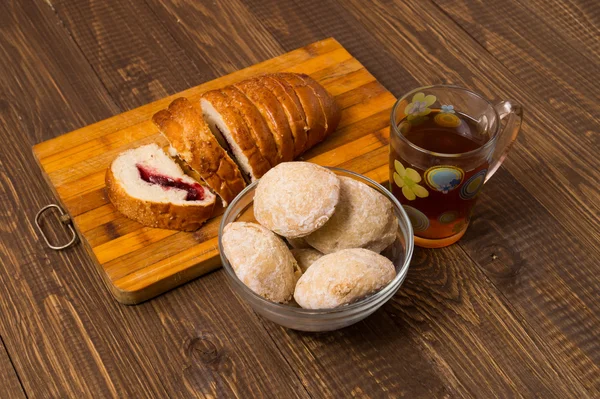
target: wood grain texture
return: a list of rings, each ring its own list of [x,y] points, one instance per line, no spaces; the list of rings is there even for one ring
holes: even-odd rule
[[[451,22],[435,7],[425,2],[410,4],[393,2],[393,15],[404,15],[402,19],[388,17],[389,13],[383,13],[382,5],[369,15],[371,30],[385,21],[400,32],[396,41],[386,43],[388,51],[406,59],[405,66],[416,76],[429,76],[444,82],[445,76],[462,71],[450,81],[474,87],[485,93],[500,82],[511,90],[510,97],[527,98],[524,102],[537,111],[527,115],[522,137],[506,162],[506,167],[519,184],[515,185],[516,193],[526,191],[536,196],[531,206],[540,213],[525,212],[519,222],[538,232],[528,238],[526,247],[519,246],[523,236],[513,235],[511,241],[500,243],[506,247],[538,248],[540,252],[557,254],[553,258],[543,257],[530,266],[533,272],[559,256],[565,272],[560,276],[553,274],[535,274],[538,279],[519,280],[524,289],[542,290],[550,289],[571,291],[571,302],[564,307],[564,313],[559,316],[553,302],[532,302],[529,297],[502,292],[523,311],[522,315],[542,337],[542,341],[560,341],[566,336],[570,336],[570,343],[579,354],[569,358],[565,365],[575,377],[588,376],[580,379],[594,394],[599,388],[597,376],[598,360],[598,345],[589,344],[590,335],[575,332],[577,323],[596,324],[597,320],[580,313],[581,304],[598,314],[597,294],[599,285],[596,276],[599,265],[598,241],[600,237],[595,219],[597,202],[591,199],[600,195],[595,178],[587,173],[596,169],[597,159],[585,152],[594,146],[584,147],[580,140],[566,138],[569,132],[553,139],[551,132],[562,131],[555,126],[568,130],[546,105],[538,101],[526,84],[514,85],[514,78],[501,66],[491,69],[490,64],[498,62],[485,51],[477,51],[477,44],[465,45],[471,38],[449,28]],[[557,221],[555,227],[545,231],[541,209],[546,207]],[[423,53],[414,53],[414,48],[435,49],[436,64],[425,69],[423,65],[432,60]],[[557,238],[558,242],[569,242],[574,236],[579,249],[574,251],[567,245],[556,248],[554,240],[548,240],[548,236]],[[420,24],[415,22],[418,17],[428,22],[426,31],[420,32]],[[549,196],[548,186],[540,185],[543,180],[555,187]],[[591,223],[585,226],[567,217],[585,220]],[[580,149],[568,148],[575,140]],[[353,13],[363,15],[356,4]],[[562,349],[555,349],[555,355],[563,355]],[[558,145],[546,145],[552,140],[557,140]],[[565,192],[564,183],[572,185]],[[497,193],[502,199],[509,194]],[[461,64],[471,58],[473,63]],[[492,204],[502,210],[502,201],[498,205]],[[569,170],[565,176],[560,170]],[[580,211],[587,216],[580,218]],[[589,199],[587,206],[581,204]],[[577,190],[580,195],[570,190]]]
[[[2,51],[10,55],[3,58],[2,70],[11,70],[11,75],[0,74],[3,91],[1,136],[4,144],[0,156],[0,198],[2,202],[0,237],[0,283],[4,289],[0,301],[0,330],[7,348],[19,355],[12,359],[28,396],[49,397],[214,397],[224,384],[220,377],[227,371],[228,381],[239,396],[265,396],[272,393],[282,397],[303,397],[303,389],[279,353],[270,347],[268,337],[252,314],[237,301],[232,301],[223,276],[218,276],[210,295],[199,309],[187,308],[188,304],[197,302],[197,292],[209,292],[204,282],[199,282],[175,301],[165,298],[149,307],[124,309],[112,300],[82,247],[58,253],[49,251],[40,243],[32,221],[36,211],[43,205],[56,200],[41,177],[29,147],[43,135],[47,138],[116,113],[117,107],[60,25],[49,7],[42,5],[23,9],[18,4],[2,13],[2,27],[10,26],[10,35],[2,35]],[[210,333],[218,337],[219,345],[210,353],[217,353],[226,367],[217,368],[214,362],[196,360],[205,349],[203,345],[184,345]],[[186,321],[187,328],[163,327],[162,318],[165,313]],[[212,301],[227,303],[228,315],[206,318],[217,311]],[[244,323],[243,340],[228,332],[232,325]],[[79,93],[92,93],[97,99],[86,101],[78,100]],[[256,348],[256,354],[244,355],[245,347]],[[255,368],[256,356],[265,364]],[[163,310],[174,305],[179,311]],[[62,54],[58,60],[51,54]]]
[[[211,76],[222,76],[265,60],[273,58],[285,52],[283,48],[279,46],[274,36],[270,34],[248,9],[244,2],[228,0],[208,2],[147,0],[148,5],[185,54],[193,60],[198,65],[206,65],[206,70],[211,72]],[[300,47],[317,40],[312,40],[295,47]],[[287,47],[288,51],[295,48]],[[202,47],[202,51],[197,50]]]
[[[110,3],[93,0],[30,2],[18,0],[1,4],[0,114],[3,123],[0,165],[2,210],[0,228],[0,332],[28,396],[57,397],[105,396],[134,397],[315,397],[334,396],[385,397],[500,397],[538,396],[597,397],[597,309],[594,301],[598,240],[597,219],[597,128],[585,129],[592,113],[568,97],[571,82],[598,84],[597,67],[582,73],[573,49],[559,63],[575,77],[556,70],[556,85],[529,87],[535,78],[553,83],[552,58],[532,47],[542,45],[545,53],[557,53],[547,40],[549,24],[563,51],[565,42],[597,64],[599,5],[590,0],[531,1],[518,6],[548,22],[545,26],[527,16],[504,22],[511,12],[499,12],[482,31],[474,31],[467,17],[463,22],[439,6],[450,3],[380,1],[371,3],[225,0],[217,2],[195,2],[184,0]],[[39,244],[30,219],[38,208],[55,198],[44,184],[28,148],[32,144],[127,110],[97,133],[102,137],[139,121],[136,107],[328,36],[335,36],[382,84],[397,96],[421,84],[449,81],[472,87],[493,99],[513,96],[540,111],[526,117],[527,125],[505,167],[484,191],[474,224],[458,246],[439,251],[418,251],[406,283],[393,301],[361,324],[335,333],[310,335],[284,330],[255,316],[231,291],[222,272],[214,272],[137,307],[123,307],[113,303],[81,247],[59,254],[49,253]],[[377,143],[386,141],[387,112],[383,111],[346,126],[337,156],[325,142],[310,154],[325,163],[340,155],[344,164],[383,182],[388,175],[387,166],[368,171],[369,160],[386,158]],[[107,212],[105,199],[94,190],[68,201],[78,216],[98,207],[85,219],[90,230],[95,216],[126,232],[132,228]],[[501,43],[518,57],[524,45],[535,69],[493,52]],[[73,133],[43,149],[52,154],[79,134]],[[364,149],[352,146],[357,128],[373,132],[359,140]],[[350,73],[346,79],[370,84],[369,77]],[[339,98],[352,107],[356,94],[340,94]],[[193,247],[183,252],[182,263],[196,256]],[[115,134],[108,144],[113,150],[121,145]],[[350,71],[353,66],[342,61],[340,68]],[[95,230],[99,243],[107,237]],[[138,17],[142,24],[126,23]],[[528,71],[520,75],[515,66]]]
[[[568,346],[571,351],[565,373],[572,380],[576,381],[577,377],[585,375],[581,380],[582,384],[592,392],[596,392],[595,383],[598,360],[596,345],[590,342],[596,318],[580,311],[581,306],[596,306],[591,296],[580,306],[581,299],[576,300],[579,291],[584,297],[598,291],[598,283],[591,273],[584,282],[578,281],[578,273],[574,271],[571,276],[559,278],[543,271],[554,269],[548,255],[539,257],[554,240],[548,240],[544,234],[527,235],[527,245],[523,249],[530,263],[526,274],[532,278],[519,278],[523,287],[530,295],[508,293],[510,300],[519,304],[516,309],[508,305],[513,310],[517,310],[534,326],[527,329],[535,342],[549,358],[552,364],[560,364],[566,353],[562,349],[546,347],[545,342],[548,338],[556,342],[573,342]],[[310,19],[315,22],[325,34],[338,35],[336,24],[355,27],[366,18],[357,1],[355,20],[344,15],[343,8],[330,2],[313,2],[302,7],[285,5],[279,2],[268,4],[257,2],[254,9],[265,21],[279,21],[266,25],[273,33],[277,32],[280,41],[293,44],[296,32],[303,32],[303,21]],[[491,256],[489,252],[501,245],[509,248],[517,244],[524,227],[528,226],[535,231],[540,221],[544,219],[544,209],[535,199],[528,197],[530,205],[523,209],[523,214],[518,220],[522,228],[506,227],[507,231],[516,231],[508,241],[505,235],[488,243],[485,253]],[[418,30],[419,13],[410,14],[406,21],[399,16],[403,12],[396,12],[393,21],[400,21],[391,29],[398,29],[396,41],[384,40],[383,33],[380,39],[383,43],[396,43],[408,52],[396,58],[407,59],[416,48],[436,48],[434,44],[425,39],[418,42],[403,42],[403,35],[410,39]],[[594,270],[597,258],[592,254],[585,255],[590,248],[571,238],[570,242],[577,243],[574,248],[567,244],[551,252],[563,259],[570,265],[583,265],[582,270]],[[423,65],[432,60],[432,53],[426,54],[429,59],[414,63],[414,67],[408,63],[404,64],[408,70],[396,70],[391,73],[383,67],[373,66],[372,73],[382,81],[400,87],[402,80],[395,77],[411,74],[419,79],[433,79],[423,75]],[[561,292],[570,291],[572,309],[566,306],[560,314],[556,313],[551,299],[533,304],[528,304],[531,296],[548,286],[563,287]],[[392,19],[384,19],[370,11],[372,21],[367,32],[354,33],[354,37],[368,38],[368,32],[376,32],[383,23],[391,23]],[[489,205],[487,209],[492,208],[502,212],[505,203],[495,197],[506,198],[506,192],[498,191],[487,199]],[[569,240],[570,236],[557,225],[547,231],[558,240]],[[444,62],[456,64],[456,55],[443,55],[438,49],[434,56],[443,57]],[[471,81],[472,69],[463,68],[462,78],[468,79],[468,85],[480,78],[474,76]],[[466,251],[476,260],[483,265],[479,251]],[[366,40],[359,46],[364,52],[374,47]],[[285,30],[282,20],[295,29],[293,34]],[[400,28],[400,22],[412,21],[406,29]],[[448,42],[439,42],[437,48],[449,47]],[[525,189],[516,182],[514,189],[520,192]],[[527,249],[535,247],[538,251],[529,255]],[[501,295],[507,294],[504,286],[500,286]],[[428,32],[431,37],[436,38],[442,35]],[[422,11],[423,16],[432,13],[427,9]],[[393,53],[389,46],[385,46],[388,54]],[[498,224],[498,229],[505,229],[504,224]],[[555,300],[564,301],[561,294]],[[380,5],[382,15],[386,6]],[[568,259],[574,254],[578,260]],[[352,44],[346,45],[354,52]],[[523,204],[523,199],[514,201]],[[432,77],[437,74],[428,71]],[[490,274],[484,266],[484,273]],[[480,50],[483,57],[487,53]],[[442,72],[448,72],[448,68],[444,68]],[[572,328],[578,324],[582,328]]]
[[[7,398],[16,398],[14,399],[26,398],[25,394],[22,387],[11,360],[7,352],[1,337],[0,338],[0,381],[3,381],[0,385],[0,397]]]
[[[527,24],[512,25],[514,30],[513,34],[518,34],[523,39],[535,42],[558,38],[561,42],[565,41],[569,46],[576,50],[583,56],[597,63],[600,62],[600,44],[597,39],[600,34],[600,6],[599,2],[580,0],[562,0],[551,2],[531,1],[519,3],[507,2],[514,7],[510,10],[502,9],[505,13],[498,13],[507,23],[514,22],[514,13],[527,14],[516,18],[517,22],[522,22],[518,18],[527,18]],[[577,67],[579,57],[571,60],[568,67]],[[567,58],[555,53],[554,59],[559,60]],[[489,3],[492,9],[502,4],[496,3]],[[507,30],[497,32],[497,34],[504,36]],[[530,20],[534,15],[537,21]],[[529,34],[534,31],[538,34]],[[541,24],[546,25],[540,29]],[[529,76],[534,77],[535,73]]]
[[[70,130],[113,114],[117,109],[103,93],[102,86],[54,17],[48,6],[3,2],[0,13],[3,32],[0,39],[1,65],[0,84],[2,88],[0,114],[0,136],[3,144],[0,153],[0,225],[0,283],[4,292],[0,296],[0,329],[2,337],[27,396],[47,397],[118,396],[162,396],[166,395],[147,356],[122,323],[85,253],[81,250],[70,250],[62,253],[48,252],[39,239],[32,222],[37,209],[55,200],[36,166],[30,147],[34,142],[51,137],[58,131]],[[75,54],[57,60],[51,54]],[[129,369],[137,373],[121,373],[117,371]],[[96,322],[98,314],[102,315],[100,324]]]
[[[600,59],[596,57],[593,51],[582,51],[569,40],[556,32],[552,21],[538,14],[547,8],[542,3],[510,1],[488,2],[484,5],[476,1],[460,2],[449,0],[434,0],[440,9],[456,21],[489,52],[517,77],[524,82],[537,98],[544,99],[545,111],[561,119],[570,132],[582,142],[600,149],[600,138],[598,128],[600,121],[600,105],[597,100],[600,84],[596,79],[590,79],[590,72],[598,68]],[[555,129],[544,133],[559,137],[563,136],[561,132]],[[586,36],[584,27],[580,27],[582,40]],[[568,11],[564,10],[564,15],[571,15]],[[538,32],[534,35],[527,34],[532,31]],[[590,167],[599,166],[590,163]]]
[[[473,222],[460,246],[482,269],[486,275],[509,300],[517,313],[521,315],[540,337],[538,343],[549,348],[555,357],[555,362],[560,362],[572,370],[574,374],[594,396],[600,393],[600,345],[594,337],[594,331],[600,327],[600,319],[596,302],[590,300],[600,292],[600,282],[587,279],[585,275],[589,270],[597,270],[598,258],[587,253],[584,245],[572,236],[565,233],[561,226],[543,206],[525,193],[525,189],[506,171],[500,170],[492,182],[488,183],[476,210]],[[522,222],[532,217],[538,222],[534,225]],[[508,192],[515,192],[509,196],[503,195]]]
[[[145,308],[144,317],[139,317],[140,324],[147,333],[147,341],[162,351],[157,361],[164,362],[165,384],[173,397],[234,397],[238,398],[263,397],[309,398],[304,386],[274,345],[260,324],[260,320],[231,290],[222,273],[213,273],[144,304],[134,307],[125,307],[126,312],[134,312],[139,308]]]
[[[196,64],[184,54],[164,28],[160,21],[143,2],[129,0],[108,4],[102,1],[87,0],[83,1],[59,1],[49,1],[53,9],[77,44],[111,96],[123,111],[139,106],[142,98],[158,99],[208,80],[207,64]]]

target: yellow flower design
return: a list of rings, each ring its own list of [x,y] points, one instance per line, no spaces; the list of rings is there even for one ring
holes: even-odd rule
[[[440,113],[435,116],[434,121],[440,126],[452,128],[460,126],[461,122],[460,118],[459,118],[455,115],[451,113]]]
[[[395,171],[393,175],[393,179],[397,186],[402,188],[402,192],[406,199],[415,201],[416,197],[423,198],[428,197],[429,194],[427,189],[417,183],[421,181],[421,177],[417,171],[411,168],[406,168],[396,159],[394,163],[395,167]]]
[[[428,115],[431,111],[430,107],[436,100],[436,96],[430,95],[425,96],[425,94],[421,92],[414,95],[412,99],[412,102],[407,105],[404,112],[408,117],[409,121],[416,118],[421,117]]]

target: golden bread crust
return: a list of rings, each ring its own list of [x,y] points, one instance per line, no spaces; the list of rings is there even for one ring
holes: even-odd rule
[[[334,98],[324,87],[311,77],[305,74],[299,74],[300,78],[303,79],[306,84],[311,87],[318,98],[326,118],[326,129],[325,134],[322,138],[322,140],[335,131],[341,119],[341,110]]]
[[[304,151],[308,150],[321,141],[322,141],[326,133],[326,117],[318,98],[313,90],[298,74],[292,73],[277,73],[272,75],[287,82],[293,87],[305,113],[308,127],[309,127],[307,141]]]
[[[234,85],[239,90],[244,93],[260,112],[269,126],[270,130],[278,149],[278,163],[292,161],[294,157],[294,145],[293,136],[284,110],[278,98],[262,83],[261,77],[242,81]]]
[[[271,167],[275,165],[279,162],[279,156],[277,146],[273,135],[262,114],[243,92],[233,86],[227,86],[220,91],[229,99],[231,105],[237,109],[241,114],[261,154],[270,165]]]
[[[221,116],[230,130],[233,139],[240,149],[248,159],[248,163],[256,179],[260,178],[270,169],[270,165],[262,155],[254,142],[253,138],[242,116],[230,103],[227,97],[223,95],[220,90],[212,90],[201,95],[202,98],[209,101]]]
[[[301,104],[292,86],[284,80],[279,79],[272,75],[264,75],[261,79],[262,83],[278,98],[287,116],[291,131],[294,144],[294,158],[300,155],[305,150],[307,142],[307,135],[308,127],[305,114]]]
[[[178,152],[178,156],[190,166],[223,201],[225,205],[233,200],[237,194],[243,190],[246,184],[238,167],[226,151],[221,147],[203,119],[199,106],[182,97],[174,100],[167,109],[160,111],[153,116],[153,121],[158,127],[160,131],[168,140],[173,148]]]

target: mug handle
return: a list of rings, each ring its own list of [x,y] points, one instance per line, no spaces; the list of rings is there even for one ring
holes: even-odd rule
[[[485,181],[486,182],[491,178],[503,162],[517,137],[521,126],[523,115],[523,111],[522,106],[513,100],[508,100],[498,103],[495,107],[501,121],[507,118],[505,127],[499,134],[495,148],[492,155],[492,159],[490,165]]]

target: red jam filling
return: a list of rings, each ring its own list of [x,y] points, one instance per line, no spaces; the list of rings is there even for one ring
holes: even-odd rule
[[[172,188],[186,191],[187,193],[185,200],[188,201],[204,200],[204,188],[198,183],[191,184],[187,183],[180,179],[167,176],[159,173],[155,170],[144,165],[136,164],[136,166],[140,174],[141,179],[149,183],[158,185],[166,189]]]

